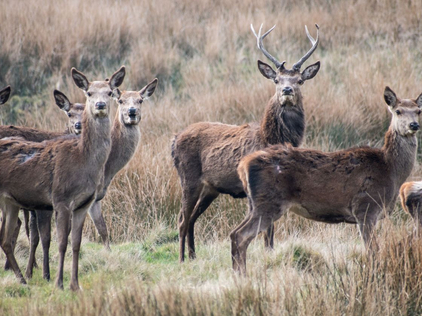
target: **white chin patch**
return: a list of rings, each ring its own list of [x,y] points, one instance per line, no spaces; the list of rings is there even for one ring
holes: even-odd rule
[[[100,117],[104,117],[107,116],[107,110],[103,109],[104,110],[96,110],[96,115]]]
[[[75,129],[75,134],[77,135],[81,134],[81,131],[83,130],[79,129]]]
[[[281,103],[293,103],[294,99],[294,96],[292,95],[282,95],[280,99]]]

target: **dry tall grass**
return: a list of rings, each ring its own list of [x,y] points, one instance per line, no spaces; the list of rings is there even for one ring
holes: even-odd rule
[[[141,144],[133,160],[115,179],[103,204],[104,214],[110,231],[111,239],[115,243],[144,240],[158,227],[167,227],[174,232],[180,204],[180,186],[170,158],[170,141],[174,133],[197,121],[218,121],[232,124],[259,121],[267,102],[274,92],[274,85],[261,76],[256,65],[256,59],[266,60],[256,47],[249,25],[264,23],[264,29],[276,24],[276,28],[266,40],[267,49],[290,66],[303,55],[310,45],[304,31],[305,23],[314,34],[313,23],[320,24],[321,44],[309,62],[321,60],[321,69],[316,78],[303,86],[307,124],[305,147],[334,150],[360,144],[380,146],[390,119],[382,98],[383,89],[387,84],[402,97],[416,97],[421,93],[422,65],[422,1],[376,0],[251,1],[209,0],[187,1],[83,0],[55,1],[0,1],[0,86],[12,85],[14,97],[0,112],[0,124],[14,123],[57,130],[63,129],[65,119],[53,103],[52,90],[59,87],[73,101],[83,101],[83,97],[70,80],[70,68],[74,66],[93,78],[103,78],[122,63],[129,69],[123,88],[139,89],[156,76],[160,82],[155,95],[144,105]],[[318,314],[371,314],[388,310],[388,314],[405,313],[406,298],[416,296],[415,303],[420,299],[417,292],[403,298],[409,286],[414,290],[419,289],[419,268],[405,260],[397,263],[405,276],[392,274],[395,268],[389,262],[387,267],[357,262],[347,262],[347,257],[358,237],[355,229],[340,225],[333,227],[290,216],[281,220],[276,233],[278,245],[293,235],[311,237],[310,250],[320,239],[326,252],[344,243],[347,250],[332,255],[337,262],[342,255],[346,280],[332,267],[319,275],[298,272],[290,275],[283,272],[278,284],[265,288],[265,271],[251,277],[247,284],[234,282],[229,290],[220,289],[208,298],[209,291],[192,293],[160,280],[155,288],[133,285],[127,290],[97,299],[95,307],[106,302],[112,309],[122,303],[139,312],[138,306],[155,306],[155,311],[165,314],[166,308],[176,308],[175,313],[185,314],[189,309],[209,315],[214,309],[236,314],[249,313],[260,314],[264,311],[309,314],[314,310]],[[247,209],[245,202],[221,196],[197,224],[198,244],[210,246],[223,242]],[[96,236],[94,226],[87,220],[85,238],[92,239]],[[263,305],[243,307],[247,300],[254,302],[263,299]],[[412,225],[401,225],[400,233],[405,235]],[[174,294],[171,306],[161,302]],[[418,255],[418,244],[407,247]],[[421,172],[418,166],[413,177],[420,178]],[[214,298],[222,300],[222,306],[212,302]],[[281,262],[277,269],[283,271],[287,267]],[[92,304],[81,297],[84,307]],[[410,278],[413,268],[417,274],[414,280]],[[384,270],[386,275],[372,278]],[[191,297],[193,305],[186,305]]]

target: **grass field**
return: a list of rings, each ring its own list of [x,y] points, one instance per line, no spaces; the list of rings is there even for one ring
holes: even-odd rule
[[[311,47],[304,30],[305,24],[315,36],[315,22],[320,26],[320,45],[307,64],[321,60],[321,69],[314,79],[305,83],[302,89],[307,125],[304,147],[330,151],[357,145],[381,146],[390,118],[382,97],[385,85],[390,86],[399,97],[416,98],[422,91],[422,1],[376,0],[251,1],[207,0],[190,1],[70,0],[65,2],[22,0],[0,2],[0,86],[12,85],[12,99],[0,109],[0,124],[17,124],[53,130],[63,130],[66,119],[53,103],[53,89],[60,89],[75,103],[85,99],[70,77],[70,68],[75,67],[87,74],[90,79],[105,79],[123,64],[128,68],[123,89],[138,90],[157,76],[160,81],[155,93],[142,109],[142,140],[134,159],[115,178],[103,203],[103,209],[112,242],[112,253],[103,250],[91,220],[86,220],[80,265],[80,281],[83,291],[76,293],[69,292],[70,256],[68,252],[65,270],[65,291],[59,291],[43,280],[39,268],[27,287],[19,285],[12,273],[0,271],[0,314],[68,315],[163,314],[214,315],[218,314],[351,315],[421,315],[422,242],[412,237],[413,223],[399,205],[378,224],[377,234],[383,242],[380,253],[373,257],[366,256],[356,227],[349,225],[325,225],[289,215],[277,222],[275,251],[267,254],[259,237],[248,250],[249,276],[240,279],[231,272],[229,233],[242,219],[247,209],[245,201],[220,196],[196,224],[198,260],[180,265],[178,261],[177,216],[180,206],[180,184],[170,156],[170,143],[174,134],[193,122],[210,121],[237,124],[260,120],[266,103],[274,93],[274,85],[260,74],[256,65],[257,58],[267,62],[257,47],[249,23],[257,28],[264,21],[264,29],[278,25],[265,41],[266,49],[290,67]],[[21,234],[17,252],[20,267],[25,269],[28,247],[26,238]],[[57,266],[57,245],[53,244],[51,254],[52,268]],[[411,179],[421,179],[421,167],[417,164]],[[417,161],[422,160],[420,149]],[[41,264],[41,250],[37,258]]]

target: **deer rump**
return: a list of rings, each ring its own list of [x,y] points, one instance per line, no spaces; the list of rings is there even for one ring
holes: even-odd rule
[[[358,204],[360,209],[377,204],[381,210],[384,206],[389,206],[397,190],[391,187],[392,180],[386,178],[390,173],[383,157],[383,152],[379,149],[364,147],[329,153],[297,148],[288,148],[280,146],[272,146],[264,151],[260,151],[258,158],[250,157],[247,172],[242,169],[243,165],[239,165],[239,174],[251,197],[254,204],[275,203],[280,206],[280,215],[287,209],[305,218],[327,223],[358,223],[352,209]],[[244,178],[249,174],[249,179]]]

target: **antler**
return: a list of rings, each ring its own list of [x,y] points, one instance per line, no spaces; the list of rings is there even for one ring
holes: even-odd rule
[[[313,53],[316,49],[319,43],[319,28],[318,24],[315,24],[315,25],[317,29],[317,33],[316,40],[311,36],[306,25],[305,24],[305,29],[308,37],[312,44],[312,46],[310,50],[296,63],[292,66],[293,70],[299,71],[302,65]]]
[[[261,24],[258,35],[256,33],[252,24],[251,25],[251,29],[257,39],[257,45],[258,47],[268,59],[274,63],[277,68],[278,69],[283,66],[283,65],[285,62],[280,63],[277,59],[270,54],[268,52],[264,47],[263,44],[263,40],[275,27],[275,25],[269,30],[264,34],[261,37],[261,33],[263,25],[264,24]]]

